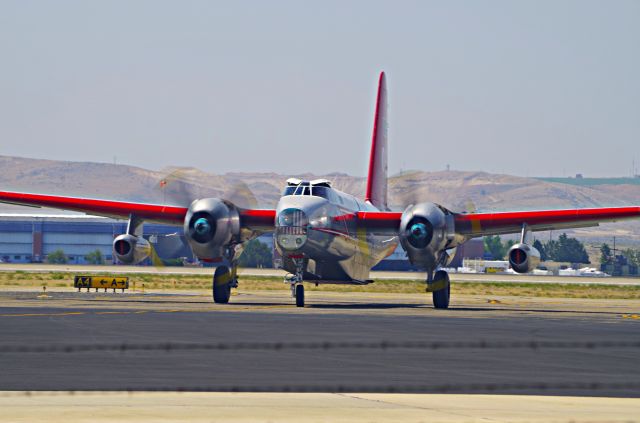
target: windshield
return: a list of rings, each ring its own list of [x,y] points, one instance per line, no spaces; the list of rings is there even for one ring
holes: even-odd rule
[[[284,189],[283,196],[296,195],[315,196],[324,198],[331,199],[333,195],[331,188],[324,186],[311,186],[304,184],[293,186],[288,186]]]
[[[312,195],[328,199],[330,199],[331,189],[323,186],[314,186],[312,191]]]

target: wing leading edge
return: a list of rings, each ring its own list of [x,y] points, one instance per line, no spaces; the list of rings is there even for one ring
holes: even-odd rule
[[[526,224],[532,231],[552,230],[596,226],[600,223],[617,221],[636,218],[640,218],[640,206],[627,207],[598,208],[580,209],[552,210],[485,213],[461,214],[454,213],[455,233],[469,239],[475,237],[500,234],[517,233],[522,230],[522,225]],[[398,232],[402,213],[398,212],[358,212],[358,219],[362,226],[368,230],[384,232]]]
[[[640,218],[640,206],[628,207],[596,208],[536,211],[502,212],[493,213],[455,214],[455,225],[456,233],[472,238],[478,236],[514,233],[520,232],[524,223],[533,231],[554,230],[595,226],[604,222],[611,222],[628,219]]]
[[[183,207],[106,200],[24,193],[0,191],[0,203],[4,203],[34,207],[46,207],[81,212],[93,215],[109,217],[119,219],[128,219],[131,214],[144,220],[171,225],[182,225],[188,209]],[[245,209],[240,211],[242,226],[258,229],[267,230],[274,227],[275,210]]]

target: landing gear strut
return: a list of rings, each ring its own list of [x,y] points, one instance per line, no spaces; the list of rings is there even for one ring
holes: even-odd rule
[[[288,275],[285,279],[285,283],[289,283],[291,291],[292,298],[295,298],[296,306],[299,307],[304,307],[304,296],[303,273],[303,269],[304,263],[303,259],[293,259],[296,269],[296,273],[293,275]]]
[[[434,309],[447,309],[449,305],[450,295],[450,280],[447,271],[439,270],[433,276],[429,275],[430,276],[427,281],[427,292],[432,292]]]

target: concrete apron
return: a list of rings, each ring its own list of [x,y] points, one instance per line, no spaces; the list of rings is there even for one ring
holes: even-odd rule
[[[119,422],[126,421],[137,422],[180,421],[203,422],[390,422],[467,422],[487,419],[514,422],[592,422],[596,421],[619,422],[634,422],[640,420],[640,399],[630,398],[567,397],[555,396],[427,394],[363,394],[289,393],[172,393],[76,392],[72,394],[64,392],[6,392],[0,392],[0,422]]]

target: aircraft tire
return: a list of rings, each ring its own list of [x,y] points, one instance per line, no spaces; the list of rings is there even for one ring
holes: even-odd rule
[[[299,284],[295,286],[295,290],[296,306],[299,307],[304,307],[304,286],[305,285]]]
[[[230,277],[229,272],[229,268],[225,266],[218,266],[215,271],[212,283],[212,287],[213,299],[215,303],[222,304],[226,304],[229,302],[231,291]]]
[[[434,277],[435,280],[446,279],[447,287],[443,289],[433,292],[433,302],[434,308],[439,309],[447,309],[449,305],[450,295],[450,285],[448,273],[444,271],[437,271]]]

